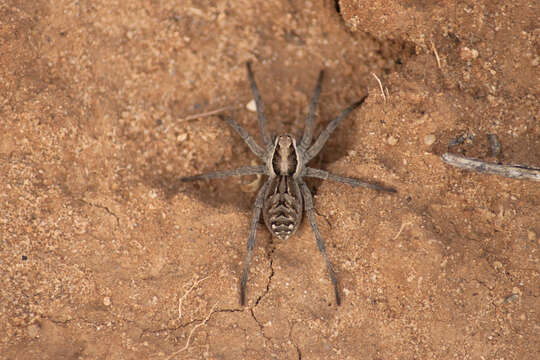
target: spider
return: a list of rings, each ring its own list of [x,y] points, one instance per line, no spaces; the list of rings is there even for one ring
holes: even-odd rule
[[[272,235],[285,240],[295,233],[301,223],[303,210],[305,211],[334,288],[337,306],[341,304],[337,278],[327,255],[323,239],[316,223],[312,195],[304,180],[305,177],[324,179],[344,183],[354,187],[360,186],[381,191],[396,193],[395,189],[364,182],[358,179],[339,176],[323,170],[308,167],[307,163],[320,152],[330,135],[347,115],[363,104],[367,95],[346,108],[334,119],[329,123],[313,143],[314,117],[320,95],[324,72],[320,71],[314,91],[311,98],[302,136],[298,141],[290,134],[271,136],[266,127],[267,120],[261,96],[252,71],[250,61],[246,65],[252,94],[256,104],[259,129],[264,145],[260,146],[236,121],[227,116],[219,116],[238,133],[253,153],[263,161],[264,165],[242,167],[230,170],[212,172],[181,178],[183,182],[248,175],[262,174],[268,177],[257,193],[251,217],[250,232],[247,244],[247,253],[240,283],[240,303],[244,306],[248,273],[256,237],[257,224],[262,213],[265,224]]]

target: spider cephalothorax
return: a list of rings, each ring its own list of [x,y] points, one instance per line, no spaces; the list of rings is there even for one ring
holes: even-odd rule
[[[311,177],[331,180],[348,184],[354,187],[361,186],[388,192],[396,192],[395,189],[364,182],[354,178],[343,177],[321,170],[304,166],[319,153],[330,135],[344,118],[363,103],[367,96],[354,103],[345,109],[327,125],[313,144],[314,116],[322,84],[323,72],[320,72],[305,122],[304,132],[298,144],[294,136],[286,134],[271,138],[266,128],[267,119],[264,113],[262,100],[249,63],[247,63],[248,76],[257,108],[259,130],[263,139],[264,147],[259,146],[245,129],[230,117],[222,117],[242,138],[253,152],[263,161],[265,165],[242,167],[238,169],[214,172],[181,178],[181,181],[222,178],[230,176],[261,174],[269,176],[257,194],[251,219],[250,234],[248,239],[246,259],[240,285],[241,305],[245,304],[245,290],[252,253],[255,241],[256,231],[261,212],[266,226],[272,234],[284,240],[290,237],[298,228],[301,222],[303,211],[305,211],[310,223],[320,251],[323,257],[333,285],[337,304],[341,304],[336,277],[326,253],[324,242],[319,232],[315,219],[312,196],[310,191],[303,179],[305,177]]]
[[[296,144],[296,140],[290,135],[279,135],[275,141],[274,150],[269,158],[272,162],[271,170],[273,171],[273,175],[278,176],[290,176],[297,175],[302,168],[301,164],[301,160],[298,155]]]

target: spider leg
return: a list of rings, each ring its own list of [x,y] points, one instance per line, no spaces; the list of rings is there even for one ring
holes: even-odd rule
[[[231,117],[219,115],[220,119],[221,119],[228,123],[241,137],[255,155],[264,160],[265,158],[265,152],[255,141],[251,135],[241,126],[233,119]]]
[[[317,106],[322,84],[324,73],[322,69],[319,74],[317,82],[309,105],[309,111],[305,121],[304,131],[300,145],[301,150],[307,150],[312,141],[314,126],[314,119],[315,113]]]
[[[306,167],[306,173],[302,176],[316,178],[344,183],[355,187],[359,186],[381,191],[396,193],[397,191],[396,189],[365,182],[355,178],[344,177],[337,175],[331,173],[323,170]]]
[[[264,107],[260,93],[254,78],[254,75],[252,71],[250,62],[246,62],[246,64],[251,90],[256,104],[258,119],[259,130],[262,137],[265,147],[271,143],[271,138],[266,128],[267,119],[264,111]]]
[[[318,247],[322,255],[324,260],[334,288],[337,306],[341,304],[341,301],[338,288],[338,284],[337,279],[327,255],[323,239],[318,229],[315,218],[312,196],[310,191],[306,184],[302,181],[300,185],[302,189],[303,199],[304,197],[305,210],[310,223],[317,242]]]
[[[247,166],[235,169],[229,170],[211,172],[185,177],[180,178],[180,181],[185,182],[195,181],[200,180],[213,179],[224,178],[232,176],[241,176],[248,175],[265,174],[265,166],[260,165],[258,166]]]
[[[268,179],[258,192],[256,197],[251,219],[250,233],[247,244],[247,252],[243,271],[241,280],[240,289],[240,299],[242,307],[245,303],[245,292],[248,275],[249,268],[256,237],[256,232],[259,219],[263,205],[264,196],[269,183]]]
[[[306,151],[305,156],[305,164],[309,161],[319,153],[329,137],[343,119],[351,112],[358,107],[361,106],[367,97],[367,95],[361,99],[351,105],[345,109],[333,120],[332,120],[322,132],[310,148]]]

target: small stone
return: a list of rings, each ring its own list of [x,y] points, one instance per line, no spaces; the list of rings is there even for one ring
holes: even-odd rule
[[[441,262],[440,266],[443,267],[445,267],[447,264],[448,261],[449,260],[445,259]]]
[[[479,54],[477,50],[475,49],[470,49],[467,47],[463,47],[460,51],[460,56],[462,60],[472,60],[477,58]]]
[[[532,242],[534,242],[536,239],[536,235],[534,231],[530,230],[527,231],[528,240]]]
[[[110,297],[105,297],[104,296],[103,303],[105,306],[109,306],[111,305],[111,301]]]
[[[254,99],[253,99],[247,103],[246,108],[248,110],[252,112],[256,112],[257,111],[256,104]]]
[[[176,140],[177,140],[178,143],[180,143],[186,140],[188,136],[186,133],[182,133],[178,135]]]
[[[37,324],[33,324],[28,327],[28,333],[29,337],[34,338],[38,338],[40,334],[40,328]]]
[[[490,104],[494,106],[497,105],[497,98],[494,96],[490,94],[487,97],[488,100]]]
[[[424,139],[424,143],[429,146],[435,143],[436,139],[436,137],[434,135],[430,134],[431,135],[426,135]]]
[[[519,294],[515,294],[515,293],[510,295],[506,297],[505,296],[504,303],[510,303],[515,301],[519,298]]]
[[[387,139],[387,143],[392,146],[396,145],[398,141],[398,139],[397,139],[393,136],[389,136]]]
[[[491,155],[493,156],[497,156],[500,154],[501,150],[501,145],[496,134],[488,134],[488,138],[490,143],[491,151]]]

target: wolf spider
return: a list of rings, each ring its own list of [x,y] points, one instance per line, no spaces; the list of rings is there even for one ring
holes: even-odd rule
[[[309,111],[305,121],[304,131],[299,143],[290,133],[271,137],[266,127],[267,119],[264,112],[263,103],[249,61],[246,65],[251,89],[256,105],[259,130],[264,144],[263,148],[234,120],[227,116],[219,116],[238,133],[253,153],[263,161],[264,165],[242,167],[230,170],[212,172],[181,178],[182,182],[259,174],[269,176],[257,193],[251,218],[250,232],[247,244],[247,253],[240,285],[240,301],[244,306],[247,278],[256,236],[257,225],[261,214],[270,233],[283,240],[288,239],[298,228],[301,221],[303,208],[307,215],[333,285],[337,304],[341,303],[337,279],[327,255],[323,239],[316,223],[312,195],[303,178],[308,177],[331,180],[347,184],[354,187],[359,186],[386,192],[396,192],[395,189],[364,182],[358,179],[339,176],[326,171],[306,166],[321,150],[332,132],[347,115],[363,104],[367,95],[343,110],[336,118],[332,120],[313,143],[314,117],[320,93],[324,73],[321,69],[309,106]]]

